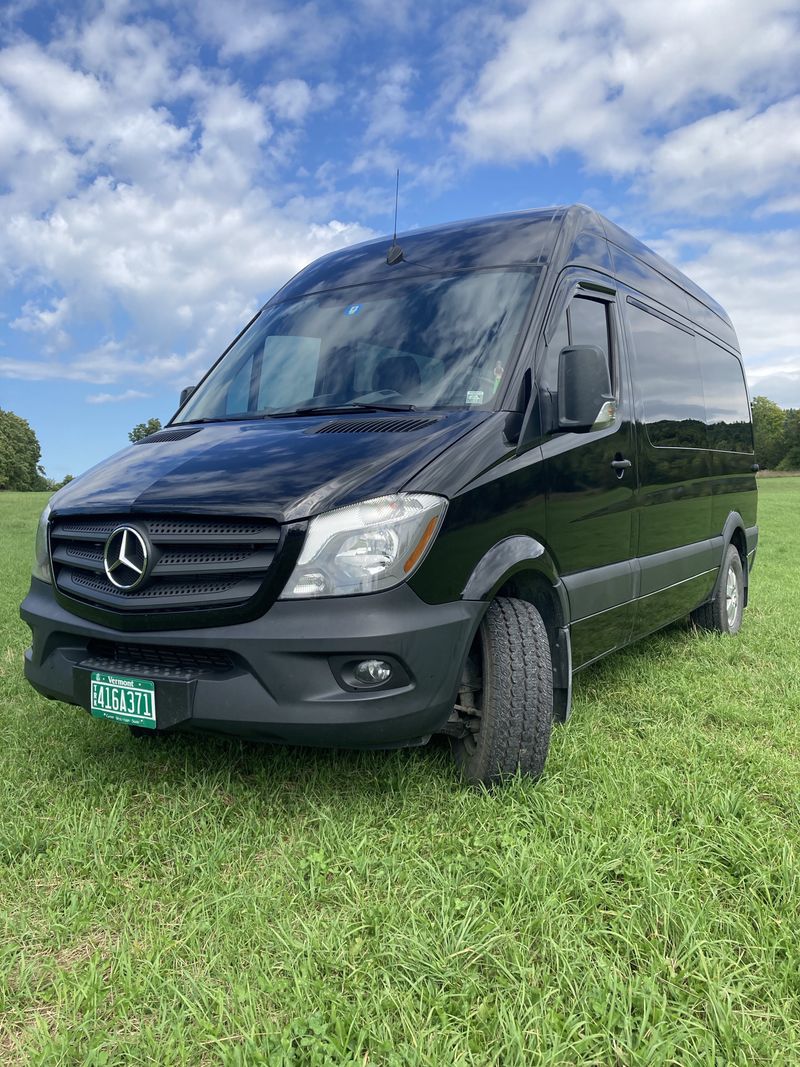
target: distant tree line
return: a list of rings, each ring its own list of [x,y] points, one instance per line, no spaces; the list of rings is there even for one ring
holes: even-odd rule
[[[786,471],[800,471],[800,409],[796,408],[784,409],[774,402],[763,396],[756,396],[752,404],[756,459],[762,469],[772,469]]]
[[[54,491],[72,479],[72,475],[67,475],[63,481],[56,482],[47,477],[44,468],[40,463],[41,449],[35,433],[27,421],[12,412],[0,409],[0,490],[35,491]]]

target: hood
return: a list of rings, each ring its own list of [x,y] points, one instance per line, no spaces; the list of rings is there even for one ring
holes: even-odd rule
[[[195,432],[179,440],[147,439],[108,458],[63,488],[52,501],[56,513],[99,512],[174,511],[262,516],[285,522],[304,519],[332,508],[400,490],[407,481],[457,439],[491,416],[489,412],[460,411],[443,413],[349,415],[218,423],[184,428]],[[435,421],[423,428],[404,432],[380,431],[380,425],[427,417]],[[379,432],[329,432],[331,425],[378,427]]]

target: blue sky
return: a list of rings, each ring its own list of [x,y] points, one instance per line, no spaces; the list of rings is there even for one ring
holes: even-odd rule
[[[138,421],[172,415],[180,386],[194,382],[259,305],[292,273],[325,251],[391,230],[395,167],[401,170],[400,229],[524,207],[583,201],[601,210],[679,264],[729,310],[740,336],[753,392],[800,407],[800,11],[796,1],[760,0],[633,0],[485,3],[360,0],[331,4],[201,0],[192,4],[7,2],[0,12],[0,404],[29,419],[39,436],[49,476],[77,473],[127,443],[127,431]]]

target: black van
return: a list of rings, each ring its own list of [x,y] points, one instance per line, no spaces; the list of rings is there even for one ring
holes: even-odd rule
[[[26,676],[40,693],[130,725],[138,735],[190,729],[303,745],[386,748],[425,743],[434,734],[446,734],[466,778],[488,783],[517,769],[537,776],[545,763],[552,721],[569,717],[573,672],[690,612],[701,627],[732,634],[740,628],[757,541],[757,498],[751,415],[736,335],[725,312],[690,280],[609,220],[581,205],[459,222],[347,248],[307,266],[267,303],[195,388],[188,390],[168,427],[101,463],[54,495],[40,522],[32,587],[20,610],[34,633],[25,661]]]

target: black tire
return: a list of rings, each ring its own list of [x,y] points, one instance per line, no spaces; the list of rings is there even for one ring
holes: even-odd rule
[[[705,630],[733,635],[737,633],[741,626],[744,604],[744,578],[741,558],[735,546],[728,545],[718,587],[712,599],[692,612],[692,619],[698,627]]]
[[[547,756],[553,719],[552,666],[548,636],[540,614],[531,604],[512,598],[498,598],[488,608],[465,666],[457,707],[469,729],[463,737],[451,737],[452,752],[465,778],[470,782],[489,786],[519,771],[536,779],[541,775]]]

